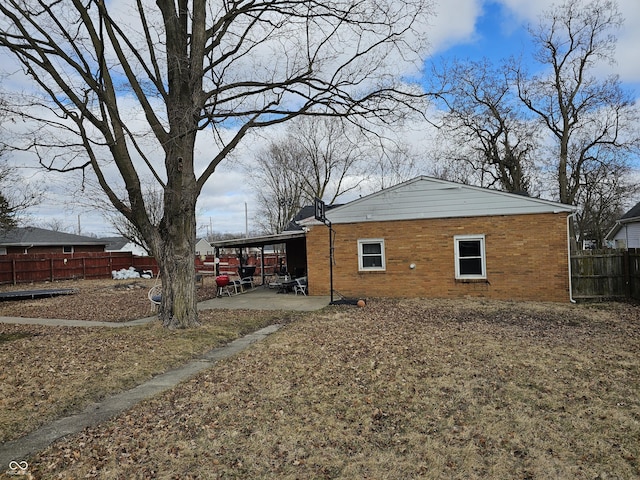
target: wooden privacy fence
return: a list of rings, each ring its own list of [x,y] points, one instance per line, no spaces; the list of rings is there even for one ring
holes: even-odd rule
[[[111,278],[112,272],[133,267],[139,270],[152,270],[155,277],[158,272],[158,267],[154,257],[135,256],[130,252],[91,252],[73,254],[55,254],[55,253],[0,256],[0,284],[14,284],[79,279],[88,279]],[[220,270],[237,274],[240,260],[236,255],[222,255],[220,259]],[[279,266],[283,255],[268,254],[264,256],[265,275],[272,275]],[[204,257],[194,257],[196,270],[214,273],[214,256]],[[262,276],[261,261],[256,256],[245,259],[245,268],[251,267],[254,276]]]
[[[589,250],[571,253],[571,274],[573,298],[578,301],[583,300],[590,300],[631,299],[640,300],[640,249],[631,249],[627,250]]]
[[[131,252],[102,252],[98,253],[64,254],[21,255],[9,255],[5,257],[0,257],[0,284],[13,284],[76,279],[87,279],[112,278],[112,272],[132,267],[142,270],[151,270],[156,274],[158,269],[154,258],[134,256]]]
[[[262,265],[264,265],[264,275],[273,275],[279,268],[282,260],[286,263],[286,256],[282,254],[266,253],[261,259],[259,255],[252,255],[243,259],[243,268],[250,268],[254,276],[262,276]],[[224,254],[219,257],[218,269],[220,274],[228,274],[237,275],[240,264],[240,259],[237,255],[231,254]],[[215,271],[215,257],[211,255],[199,257],[197,255],[195,259],[196,270],[201,271]]]

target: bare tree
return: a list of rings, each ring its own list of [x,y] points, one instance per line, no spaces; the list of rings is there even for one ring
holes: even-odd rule
[[[298,167],[299,159],[303,154],[302,150],[294,141],[285,140],[281,142],[275,141],[271,142],[266,149],[258,153],[251,167],[250,177],[255,187],[256,195],[257,211],[255,220],[263,233],[274,234],[283,231],[290,221],[303,205],[306,200],[301,183],[298,178]]]
[[[31,207],[38,204],[42,198],[42,193],[37,191],[32,187],[26,184],[20,176],[14,166],[9,164],[5,156],[7,152],[0,148],[0,231],[6,231],[16,227],[22,222],[22,215]],[[18,184],[21,188],[15,188]]]
[[[217,167],[252,130],[284,122],[301,115],[357,116],[373,121],[403,115],[403,106],[419,110],[420,91],[397,75],[405,65],[413,71],[420,67],[430,3],[426,0],[339,0],[328,2],[301,0],[174,0],[106,2],[99,0],[6,0],[0,4],[0,46],[11,52],[38,91],[11,104],[15,116],[38,124],[25,148],[39,155],[41,164],[51,170],[93,173],[115,208],[137,227],[157,259],[164,282],[160,317],[165,326],[175,328],[198,325],[193,261],[196,227],[195,207],[198,195]],[[157,226],[150,217],[139,178],[151,172],[163,192],[163,217]],[[203,131],[210,131],[208,158],[201,163],[195,156],[196,139]],[[127,202],[117,195],[117,183],[127,190]]]
[[[358,188],[366,170],[364,165],[365,151],[361,143],[362,136],[359,129],[343,118],[337,117],[314,118],[310,117],[300,117],[290,124],[287,133],[287,143],[296,145],[298,153],[295,170],[303,191],[304,201],[311,202],[315,197],[323,199],[326,203],[331,204],[338,198],[346,193]]]
[[[370,176],[370,184],[377,190],[385,189],[408,180],[416,175],[417,171],[417,160],[418,154],[412,151],[409,146],[403,143],[398,143],[394,141],[391,145],[385,145],[371,155],[374,166],[373,172]]]
[[[584,172],[581,181],[582,185],[575,200],[580,207],[576,214],[576,231],[578,245],[583,245],[585,241],[594,241],[598,249],[605,247],[604,238],[640,191],[638,184],[629,180],[633,174],[631,168],[614,161],[601,161],[598,168],[592,168]]]
[[[517,83],[519,96],[529,110],[538,117],[554,140],[547,156],[548,163],[554,166],[558,197],[562,203],[574,204],[582,197],[581,190],[595,184],[582,182],[586,177],[597,177],[604,159],[623,165],[637,149],[640,138],[634,128],[638,120],[638,112],[629,94],[623,91],[618,77],[613,75],[601,80],[593,73],[598,63],[613,62],[613,54],[617,40],[614,34],[623,21],[614,1],[606,0],[571,0],[546,12],[536,27],[529,29],[537,47],[536,60],[547,68],[542,73],[529,77],[522,70],[518,71]]]
[[[56,232],[71,233],[77,233],[74,229],[72,225],[68,223],[64,220],[59,218],[53,218],[37,222],[36,226],[48,230]]]
[[[149,255],[154,255],[140,229],[125,216],[123,215],[102,197],[97,192],[91,201],[91,205],[101,212],[104,217],[117,233],[134,244],[139,246],[145,250]],[[148,217],[153,225],[159,225],[163,216],[163,194],[162,190],[158,189],[154,183],[143,181],[142,188]],[[126,196],[122,195],[123,201],[126,202]]]
[[[408,148],[398,141],[370,129],[363,128],[341,117],[300,117],[290,123],[283,137],[272,140],[266,148],[256,156],[259,169],[251,169],[257,193],[258,212],[256,220],[264,230],[273,233],[281,231],[302,207],[313,203],[314,198],[320,198],[331,205],[348,193],[360,188],[365,181],[376,188],[383,188],[407,179],[415,169],[415,160],[410,156]]]
[[[6,143],[0,141],[0,232],[9,230],[18,226],[21,222],[21,215],[31,207],[37,205],[42,199],[42,192],[35,189],[24,181],[19,174],[17,168],[9,162],[9,158],[11,151]],[[0,98],[0,126],[4,123],[6,119],[5,111],[6,102],[4,98]],[[5,128],[0,128],[4,135]]]
[[[442,92],[440,98],[447,109],[442,121],[442,135],[448,140],[444,155],[447,162],[453,165],[457,164],[461,170],[466,170],[460,163],[466,163],[478,184],[488,187],[496,187],[505,191],[530,194],[531,178],[535,169],[533,156],[537,143],[536,126],[523,117],[518,98],[513,94],[513,80],[509,75],[510,69],[501,66],[495,67],[487,59],[477,62],[469,61],[465,62],[457,61],[450,64],[443,64],[433,70],[432,81],[438,81],[436,89]]]

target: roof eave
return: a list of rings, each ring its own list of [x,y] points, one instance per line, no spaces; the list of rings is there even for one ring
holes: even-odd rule
[[[284,232],[279,234],[242,238],[210,242],[212,247],[225,248],[253,247],[257,246],[274,245],[284,243],[289,240],[300,238],[304,238],[307,233],[303,230],[299,231],[291,232]]]

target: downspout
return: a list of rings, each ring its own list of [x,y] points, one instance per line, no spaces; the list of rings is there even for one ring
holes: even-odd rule
[[[571,254],[571,249],[570,226],[569,221],[575,216],[577,212],[574,212],[567,215],[567,248],[568,262],[569,298],[571,303],[575,304],[576,302],[573,297],[572,290],[572,277]]]

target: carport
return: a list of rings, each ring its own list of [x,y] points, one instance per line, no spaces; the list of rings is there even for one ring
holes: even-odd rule
[[[264,285],[265,281],[265,275],[264,252],[265,246],[269,246],[284,245],[284,249],[286,261],[287,271],[295,277],[305,275],[307,271],[306,233],[303,229],[294,231],[287,231],[279,234],[253,237],[249,237],[210,242],[214,249],[216,258],[220,257],[220,249],[239,249],[240,268],[245,268],[241,261],[244,257],[243,252],[245,248],[260,248],[260,253],[261,278]],[[219,266],[216,264],[216,274],[219,274]]]

